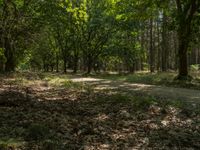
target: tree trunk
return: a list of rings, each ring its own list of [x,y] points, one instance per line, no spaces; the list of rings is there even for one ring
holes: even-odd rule
[[[87,74],[90,74],[92,70],[92,60],[91,56],[88,56],[87,69]]]
[[[151,73],[155,72],[155,54],[153,44],[154,40],[153,42],[153,19],[151,19],[150,22],[150,71]]]
[[[129,73],[133,74],[134,72],[135,74],[136,67],[135,63],[134,63],[130,66]]]
[[[157,71],[160,71],[161,65],[161,53],[160,40],[160,32],[159,23],[157,23],[157,38],[158,36],[157,44],[158,42],[157,49]]]
[[[191,39],[192,29],[193,25],[193,21],[197,11],[199,10],[200,6],[200,0],[186,1],[185,6],[180,0],[176,0],[177,10],[178,18],[177,16],[178,22],[178,39],[179,45],[178,49],[179,59],[179,74],[177,78],[177,79],[182,80],[187,80],[192,78],[188,75],[188,67],[187,52]]]
[[[177,33],[174,33],[173,40],[174,40],[174,44],[175,56],[175,62],[174,66],[175,64],[174,69],[177,70],[178,68],[178,60],[179,62],[178,57],[178,46],[177,37]]]
[[[15,70],[15,64],[16,66],[13,52],[13,49],[11,45],[8,40],[6,40],[5,45],[5,55],[7,62],[6,60],[5,66],[5,70],[6,72],[10,72]]]
[[[179,42],[180,43],[179,46],[178,50],[179,56],[179,77],[177,78],[181,79],[186,77],[187,79],[188,75],[188,66],[187,51],[187,47],[188,49],[187,43],[184,42],[184,39],[181,39],[180,37]]]
[[[51,65],[51,72],[55,71],[54,70],[54,65]]]
[[[144,53],[145,47],[145,33],[143,32],[141,36],[141,47],[142,55],[140,59],[141,63],[140,61],[141,65],[141,66],[140,70],[143,71],[144,71],[144,61],[145,57]]]
[[[57,74],[59,71],[59,60],[58,53],[56,53],[56,70]]]
[[[4,63],[0,61],[0,72],[3,72],[4,70]]]
[[[66,73],[67,73],[67,62],[66,58],[63,58],[63,72]]]
[[[78,60],[79,60],[77,56],[74,57],[73,68],[73,73],[77,73],[78,67]]]
[[[178,39],[179,44],[178,48],[179,60],[179,74],[177,78],[177,79],[182,80],[187,80],[189,76],[188,73],[188,62],[187,51],[189,46],[191,34],[191,26],[188,21],[188,24],[181,24],[178,31]]]
[[[168,48],[168,44],[167,39],[168,41],[167,36],[167,32],[166,25],[167,27],[167,22],[166,18],[167,20],[165,12],[163,12],[163,22],[162,29],[163,27],[162,32],[162,57],[161,61],[162,67],[161,65],[162,72],[166,72],[167,70],[167,56],[168,58],[167,54]]]

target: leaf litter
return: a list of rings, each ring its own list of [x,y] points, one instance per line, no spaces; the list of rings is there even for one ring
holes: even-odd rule
[[[108,94],[108,92],[102,91],[84,90],[79,88],[61,87],[56,87],[50,86],[41,79],[37,79],[37,84],[34,83],[28,88],[15,82],[8,79],[3,79],[0,88],[0,149],[27,150],[43,150],[47,149],[58,150],[68,150],[74,149],[93,150],[150,149],[200,149],[200,114],[198,110],[199,107],[195,105],[195,110],[192,105],[188,105],[178,106],[166,101],[143,97],[137,95],[132,97],[120,94]],[[151,103],[147,102],[152,101]]]

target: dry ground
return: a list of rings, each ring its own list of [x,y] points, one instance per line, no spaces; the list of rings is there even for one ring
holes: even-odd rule
[[[85,85],[86,80],[82,78],[72,80],[77,81],[81,81],[81,83],[74,83],[68,80],[67,76],[61,75],[47,75],[30,73],[21,75],[2,76],[0,86],[0,149],[5,150],[70,150],[104,150],[161,149],[200,149],[200,116],[198,104],[192,103],[184,103],[171,99],[168,101],[158,97],[154,98],[150,97],[140,91],[141,85],[129,85],[125,88],[123,84],[128,85],[125,83],[111,83],[111,81],[103,80],[88,81],[89,83]]]

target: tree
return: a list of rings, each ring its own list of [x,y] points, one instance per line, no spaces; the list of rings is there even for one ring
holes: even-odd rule
[[[188,49],[190,45],[191,40],[191,36],[193,32],[193,23],[197,16],[197,12],[200,8],[200,1],[198,0],[186,0],[188,1],[182,0],[176,0],[177,10],[177,23],[178,29],[177,27],[178,36],[178,40],[179,46],[178,46],[179,64],[179,74],[177,78],[178,79],[188,79],[188,64],[187,55]]]
[[[0,72],[3,72],[4,70],[4,65],[6,61],[6,57],[5,57],[3,48],[0,48]]]
[[[91,0],[88,2],[87,9],[87,13],[88,17],[87,22],[85,22],[83,29],[83,39],[84,37],[83,46],[83,58],[87,67],[87,72],[89,75],[92,70],[95,60],[102,54],[104,45],[106,44],[111,36],[113,31],[112,24],[113,18],[109,8],[112,8],[112,3],[106,2],[108,1],[96,0]]]
[[[0,43],[1,46],[4,50],[4,56],[6,57],[6,61],[4,63],[4,71],[14,71],[17,65],[24,56],[24,52],[27,48],[29,44],[27,43],[31,43],[31,36],[33,32],[35,25],[34,21],[37,17],[36,11],[39,4],[40,3],[36,0],[30,1],[23,0],[19,1],[1,0],[0,3],[0,16],[1,20],[0,25],[0,34],[1,32]]]

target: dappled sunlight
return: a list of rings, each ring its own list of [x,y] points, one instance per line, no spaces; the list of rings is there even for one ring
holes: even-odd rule
[[[135,84],[123,83],[118,86],[121,88],[123,88],[127,90],[138,91],[143,91],[144,92],[150,90],[155,86],[152,85],[138,84]]]
[[[95,118],[94,119],[98,121],[105,121],[109,119],[109,116],[105,114],[97,114],[99,115]]]
[[[200,43],[200,0],[0,0],[0,39],[0,150],[155,150],[200,150]]]
[[[180,111],[174,108],[170,107],[165,110],[167,114],[162,114],[161,107],[155,106],[150,106],[147,114],[144,112],[140,112],[138,115],[136,110],[131,106],[125,103],[117,103],[112,106],[110,105],[111,99],[106,101],[101,104],[97,103],[97,104],[84,100],[74,104],[74,109],[72,109],[72,103],[60,103],[60,100],[52,100],[48,102],[46,101],[39,103],[34,104],[32,108],[22,109],[23,118],[18,124],[23,125],[32,122],[40,122],[40,124],[45,124],[40,128],[44,128],[46,125],[57,132],[53,135],[63,139],[61,140],[68,145],[73,145],[76,143],[76,146],[80,147],[84,147],[84,149],[108,149],[112,148],[121,149],[128,149],[133,148],[140,149],[150,147],[152,147],[151,143],[155,143],[159,139],[154,139],[159,132],[168,128],[169,130],[169,134],[176,134],[176,131],[173,130],[173,126],[176,126],[176,128],[182,128],[189,127],[193,125],[192,119],[187,118],[184,120],[178,117]],[[4,111],[3,116],[6,111],[10,117],[19,113],[18,108],[16,108],[17,110],[13,112],[13,110],[5,109],[1,110]],[[163,142],[160,138],[159,140]],[[78,142],[74,142],[78,140]]]
[[[84,150],[105,150],[113,148],[111,144],[99,144],[101,143],[94,145],[96,146],[91,145],[87,146],[88,145],[84,146]]]
[[[21,139],[16,139],[12,138],[6,139],[8,138],[1,139],[0,137],[0,148],[1,150],[3,144],[5,147],[9,147],[10,150],[15,149],[19,149],[20,147],[23,148],[26,143]]]
[[[99,85],[93,89],[98,90],[110,90],[108,89],[112,90],[117,89],[117,87],[113,87],[108,85]]]
[[[91,78],[87,77],[89,78],[78,78],[70,79],[74,82],[90,82],[101,81],[105,81],[102,79]]]
[[[115,80],[117,81],[102,79],[91,78],[86,78],[76,77],[78,78],[74,78],[70,81],[74,82],[78,82],[77,81],[90,86],[90,85],[93,86],[94,89],[98,91],[112,90],[116,92],[120,92],[119,91],[128,93],[130,94],[134,92],[139,92],[143,95],[148,95],[158,97],[163,97],[161,98],[166,99],[183,100],[193,102],[191,101],[195,100],[200,102],[200,92],[197,90],[188,89],[169,87],[161,86],[144,84],[136,83],[131,83],[119,81]]]
[[[176,100],[174,106],[168,101],[159,100],[146,96],[143,92],[147,92],[159,87],[149,85],[131,84],[120,82],[116,82],[104,80],[98,81],[93,81],[76,83],[76,87],[72,81],[65,80],[69,83],[66,87],[61,85],[55,86],[51,86],[48,81],[56,81],[61,80],[53,77],[49,80],[39,80],[32,82],[32,86],[24,87],[16,82],[12,84],[10,89],[8,82],[4,81],[3,85],[8,85],[8,87],[0,86],[4,91],[0,92],[0,111],[1,115],[0,120],[4,122],[0,127],[0,139],[6,135],[8,138],[19,137],[31,145],[23,145],[23,146],[32,148],[37,145],[41,147],[47,143],[50,145],[52,144],[60,149],[63,147],[66,149],[83,148],[87,150],[101,149],[145,149],[151,148],[177,149],[177,141],[180,147],[189,147],[196,144],[197,148],[199,143],[199,118],[198,111],[199,105],[195,103],[186,105],[192,110],[183,109]],[[37,143],[38,139],[42,143]],[[185,144],[187,141],[191,142]]]

